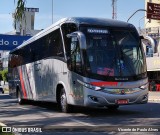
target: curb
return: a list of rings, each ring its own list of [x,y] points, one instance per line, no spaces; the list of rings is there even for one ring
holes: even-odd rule
[[[148,101],[160,101],[160,98],[156,96],[150,96],[148,99]]]
[[[148,101],[155,101],[160,102],[160,99],[148,99]]]

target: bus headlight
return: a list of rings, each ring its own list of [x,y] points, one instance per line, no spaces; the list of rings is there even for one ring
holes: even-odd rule
[[[88,83],[80,81],[81,80],[77,80],[77,82],[78,82],[84,86],[85,87],[90,89],[95,90],[97,91],[102,89],[102,88]]]
[[[148,83],[145,84],[139,87],[140,89],[144,90],[148,88]]]
[[[95,86],[90,84],[84,83],[84,86],[90,89],[96,90],[96,91],[101,89],[101,87]]]

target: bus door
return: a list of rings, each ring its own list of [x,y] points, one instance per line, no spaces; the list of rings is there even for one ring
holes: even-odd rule
[[[35,87],[37,94],[37,98],[40,99],[43,95],[42,78],[41,80],[42,76],[41,75],[42,70],[41,65],[41,60],[37,60],[39,61],[34,62],[34,69],[35,83]]]
[[[84,100],[83,99],[83,86],[79,83],[80,81],[83,82],[82,71],[82,57],[80,47],[80,43],[78,37],[74,36],[72,36],[70,37],[71,41],[69,47],[70,45],[70,51],[68,63],[69,66],[68,66],[71,72],[69,72],[69,78],[70,82],[71,90],[70,92],[74,99],[75,104],[79,105],[83,104]]]

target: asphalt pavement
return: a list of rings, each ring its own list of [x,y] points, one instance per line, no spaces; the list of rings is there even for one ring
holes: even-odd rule
[[[65,134],[63,135],[75,134],[80,135],[84,134],[85,135],[89,135],[89,132],[93,132],[94,135],[102,134],[103,131],[108,131],[104,133],[111,135],[112,134],[121,135],[134,134],[140,135],[147,134],[160,134],[160,127],[159,129],[160,121],[160,110],[159,106],[160,102],[160,92],[149,92],[149,100],[148,104],[137,105],[127,106],[122,106],[114,112],[104,109],[99,109],[75,108],[75,112],[67,114],[59,112],[58,108],[56,108],[56,104],[52,104],[44,103],[43,105],[39,103],[29,103],[22,106],[18,105],[16,99],[12,99],[8,94],[0,94],[0,123],[0,127],[7,125],[7,127],[17,127],[15,128],[22,127],[20,128],[27,127],[35,127],[42,128],[43,133],[38,133],[38,135],[52,135],[53,133],[56,135]],[[147,128],[147,129],[152,128],[158,128],[158,132],[120,132],[116,130],[121,126],[126,129],[130,126],[137,129],[142,128],[142,129]],[[1,131],[0,134],[1,135]]]

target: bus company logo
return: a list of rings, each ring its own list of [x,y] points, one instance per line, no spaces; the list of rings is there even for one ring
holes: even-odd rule
[[[6,127],[2,127],[2,133],[12,133],[10,132],[15,133],[27,133],[25,132],[31,133],[35,133],[42,132],[42,129],[37,127],[27,127],[29,128],[25,127],[8,127],[4,126]]]
[[[121,93],[122,95],[125,94],[125,90],[121,90]]]
[[[4,132],[8,133],[6,132],[12,132],[11,127],[2,127],[2,133]]]
[[[123,81],[125,81],[129,79],[127,78],[115,78],[116,81],[120,80]]]

